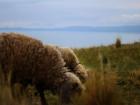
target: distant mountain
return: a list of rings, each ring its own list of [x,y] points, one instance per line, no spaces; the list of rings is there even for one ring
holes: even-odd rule
[[[114,26],[100,27],[93,27],[79,26],[75,26],[73,27],[69,27],[57,29],[56,30],[72,31],[86,31],[101,32],[140,32],[140,26]]]
[[[105,26],[97,27],[83,26],[75,26],[60,28],[0,28],[0,30],[11,30],[9,31],[18,30],[30,30],[28,31],[32,30],[36,31],[34,30],[39,31],[80,31],[81,33],[81,31],[85,32],[83,31],[90,32],[88,31],[93,32],[131,32],[140,33],[140,25],[137,25],[133,26],[135,25],[132,25],[128,26]]]

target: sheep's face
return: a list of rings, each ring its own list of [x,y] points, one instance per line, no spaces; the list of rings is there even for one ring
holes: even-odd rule
[[[83,84],[87,79],[88,77],[88,73],[86,69],[80,64],[79,64],[73,69],[75,70],[73,70],[78,77],[79,77]]]
[[[67,104],[71,102],[71,97],[77,94],[79,94],[85,89],[80,80],[76,75],[70,72],[66,72],[68,73],[64,73],[66,74],[66,78],[61,87],[60,92],[60,97],[61,103],[62,103],[64,104],[62,105]]]

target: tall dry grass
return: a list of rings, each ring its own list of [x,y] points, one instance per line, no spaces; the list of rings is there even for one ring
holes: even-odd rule
[[[140,105],[140,68],[139,70],[135,70],[128,72],[128,74],[123,78],[118,77],[118,76],[116,72],[105,69],[101,70],[90,70],[89,73],[89,77],[86,83],[85,84],[86,90],[80,95],[78,95],[73,98],[73,105]],[[10,84],[8,81],[5,81],[3,73],[2,73],[0,69],[0,105],[40,105],[39,100],[40,99],[29,100],[29,98],[28,96],[19,94],[18,97],[13,97],[11,93],[11,89]],[[58,96],[52,94],[47,92],[46,94],[46,98],[48,101],[49,105],[59,105]],[[122,79],[123,83],[118,85],[118,80]],[[16,92],[18,93],[18,88],[15,88]],[[33,89],[31,89],[31,93],[33,93]],[[20,101],[19,99],[20,96]]]
[[[116,73],[111,71],[107,72],[100,72],[90,71],[89,76],[89,80],[88,78],[86,85],[85,83],[86,89],[79,97],[77,94],[73,100],[74,105],[123,105],[121,98],[121,95],[117,85],[117,75]]]
[[[8,75],[8,78],[5,78],[4,73],[3,74],[2,70],[0,66],[0,105],[41,105],[40,99],[39,95],[36,90],[33,86],[29,85],[26,90],[22,93],[21,92],[21,86],[20,84],[16,84],[14,87],[14,91],[13,91],[13,87],[12,89],[10,83],[11,74]],[[58,96],[56,95],[51,94],[48,90],[46,93],[46,98],[48,102],[49,105],[59,105]],[[12,94],[12,93],[14,92],[15,95],[14,98]],[[36,95],[34,94],[37,93]]]
[[[0,105],[30,105],[30,104],[27,97],[24,95],[20,95],[20,101],[19,99],[18,101],[19,97],[13,97],[11,89],[10,82],[9,83],[10,79],[10,75],[9,73],[8,79],[5,79],[4,75],[1,69],[0,70]]]

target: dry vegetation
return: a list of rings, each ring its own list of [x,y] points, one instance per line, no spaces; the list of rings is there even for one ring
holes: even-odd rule
[[[114,47],[114,45],[106,47],[102,46],[103,47],[75,49],[74,50],[75,52],[79,58],[82,64],[83,64],[88,68],[92,68],[89,73],[89,77],[86,83],[85,82],[86,90],[80,95],[78,95],[73,98],[73,104],[76,105],[140,105],[140,43],[136,43],[134,44],[126,45],[122,45],[118,48]],[[4,80],[3,74],[2,74],[0,70],[0,105],[29,105],[29,100],[26,95],[21,95],[20,101],[13,97],[12,98],[10,84]],[[59,105],[58,98],[56,95],[52,95],[50,92],[46,92],[46,97],[48,100],[49,105]],[[31,105],[35,105],[38,103],[35,103]]]
[[[138,42],[131,44],[122,45],[120,41],[118,40],[117,40],[115,45],[108,46],[94,47],[88,48],[74,49],[75,52],[79,58],[82,64],[83,64],[88,68],[93,68],[97,70],[95,71],[99,71],[100,69],[109,71],[107,70],[114,70],[117,74],[118,80],[117,78],[117,83],[116,87],[118,88],[117,94],[120,96],[122,96],[121,100],[118,100],[119,97],[115,98],[117,99],[117,102],[121,102],[122,103],[117,105],[140,105],[140,100],[139,102],[140,96],[140,43]],[[106,103],[102,104],[94,104],[97,105],[106,105]],[[99,84],[100,82],[93,77]],[[103,88],[107,88],[106,87],[99,85]],[[109,74],[107,78],[111,78]],[[95,105],[93,104],[86,104],[89,105]],[[92,100],[94,100],[94,97],[92,97]],[[89,96],[91,99],[90,93]],[[89,81],[92,80],[91,78]],[[109,80],[112,81],[112,79]],[[107,82],[106,85],[108,85]],[[110,84],[109,84],[110,86],[112,85]],[[94,87],[93,90],[94,92]],[[110,98],[111,99],[114,97]],[[97,90],[96,91],[97,93]],[[82,101],[81,102],[82,104]]]
[[[8,77],[8,81],[6,80],[5,79],[1,69],[0,70],[0,105],[30,105],[28,100],[26,96],[24,95],[19,95],[19,97],[16,97],[14,98],[11,93],[11,89],[9,79],[10,81],[10,74]]]
[[[130,72],[121,85],[121,88],[118,84],[119,77],[118,76],[116,72],[114,71],[109,70],[108,72],[104,71],[104,72],[101,71],[97,72],[97,70],[94,70],[89,72],[89,77],[87,82],[85,83],[86,89],[81,95],[78,95],[73,98],[73,105],[139,105],[140,103],[139,99],[140,99],[140,76],[140,70],[137,70]],[[20,96],[20,100],[19,101],[19,97],[12,97],[11,93],[11,89],[9,83],[5,82],[1,73],[0,84],[0,105],[31,105],[31,103],[27,96],[28,95],[18,95]],[[57,96],[53,95],[49,92],[46,92],[46,97],[48,100],[49,105],[59,105],[58,98]],[[32,104],[33,105],[40,105],[39,100],[33,103]]]
[[[78,97],[76,95],[76,98],[74,100],[74,105],[122,105],[121,98],[121,96],[118,88],[116,84],[117,84],[117,75],[116,73],[112,71],[104,73],[95,71],[91,71],[93,72],[90,72],[90,75],[88,80],[86,84],[85,83],[86,89],[82,94],[82,95]]]

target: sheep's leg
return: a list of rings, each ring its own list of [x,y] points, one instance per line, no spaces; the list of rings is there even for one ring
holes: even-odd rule
[[[19,93],[19,88],[21,85],[22,84],[17,84],[19,85],[18,88],[18,92],[16,92],[17,88],[16,90],[16,83],[17,83],[15,79],[15,75],[14,72],[12,72],[11,77],[10,83],[11,89],[11,93],[12,97],[17,98],[18,96],[18,98],[20,97],[16,94]]]
[[[11,93],[13,97],[19,99],[19,101],[21,97],[22,99],[22,96],[26,94],[26,91],[25,91],[27,88],[27,86],[29,82],[25,80],[27,82],[16,82],[15,77],[15,76],[13,73],[11,77],[11,83],[10,81],[11,85],[10,83],[11,87]]]
[[[48,103],[46,101],[45,96],[43,90],[42,92],[38,92],[40,93],[41,103],[43,105],[48,105]]]
[[[15,83],[17,84],[12,84],[11,87],[11,93],[12,97],[18,100],[19,102],[21,100],[23,95],[24,95],[26,87],[25,87],[21,84],[19,83]]]
[[[48,105],[47,101],[46,101],[44,93],[44,89],[40,88],[42,86],[37,86],[37,90],[39,93],[41,101],[41,105]]]

